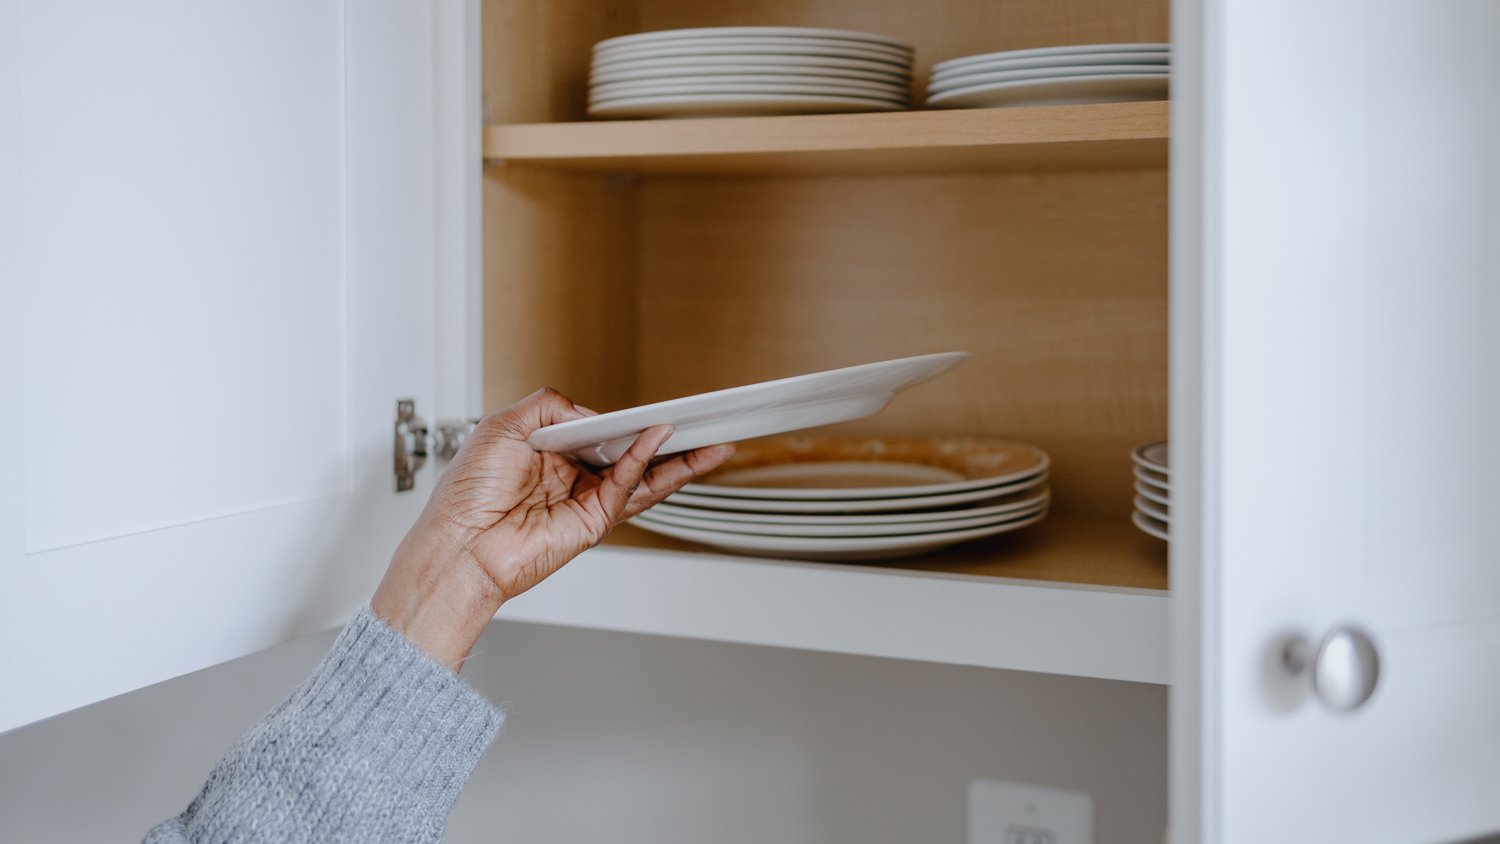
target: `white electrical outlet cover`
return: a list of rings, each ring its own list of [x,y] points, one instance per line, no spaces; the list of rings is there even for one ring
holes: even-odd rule
[[[996,780],[972,780],[969,786],[968,808],[969,814],[969,844],[1092,844],[1093,821],[1091,797],[1085,792]]]

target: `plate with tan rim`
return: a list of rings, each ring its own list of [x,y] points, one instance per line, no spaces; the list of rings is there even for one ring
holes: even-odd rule
[[[1050,500],[1050,490],[1045,486],[1033,486],[1020,492],[959,506],[932,510],[884,512],[870,515],[848,514],[813,514],[746,512],[685,506],[664,502],[652,508],[653,514],[758,525],[853,526],[900,524],[923,524],[961,517],[991,517],[1023,512],[1045,504]]]
[[[915,555],[963,542],[992,536],[1023,528],[1041,521],[1047,515],[1046,510],[1006,522],[964,530],[944,531],[896,536],[820,538],[754,535],[687,528],[651,520],[648,515],[636,516],[631,522],[646,530],[675,538],[699,543],[733,552],[758,556],[823,561],[847,561],[889,559]]]
[[[767,514],[853,514],[932,510],[976,502],[989,501],[1040,487],[1048,481],[1048,475],[1043,473],[1002,486],[948,494],[876,499],[814,500],[787,500],[742,498],[702,495],[680,492],[668,497],[668,502],[705,510],[721,510]]]
[[[1171,474],[1169,455],[1169,445],[1167,441],[1161,441],[1140,446],[1132,451],[1132,460],[1140,467],[1169,479]]]
[[[873,43],[909,49],[910,45],[892,37],[859,31],[829,28],[782,26],[727,26],[723,27],[701,27],[661,30],[617,36],[597,42],[594,46],[595,51],[631,44],[653,43],[710,37],[773,38],[790,37],[823,38]]]
[[[674,515],[654,508],[641,516],[643,521],[716,532],[769,536],[820,538],[847,538],[910,535],[985,527],[1009,522],[1045,511],[1048,503],[1044,501],[1027,508],[997,515],[973,516],[965,515],[966,511],[946,511],[947,518],[941,521],[923,522],[880,522],[860,525],[774,524],[732,521]]]
[[[1146,515],[1138,510],[1132,513],[1132,522],[1142,531],[1158,539],[1170,542],[1170,527],[1166,523]]]
[[[1133,501],[1136,510],[1146,515],[1170,525],[1171,519],[1169,509],[1165,506],[1147,499],[1142,496],[1136,496]]]
[[[1134,485],[1134,489],[1138,495],[1149,500],[1166,506],[1170,506],[1170,499],[1168,493],[1141,481],[1137,480]]]
[[[1170,479],[1166,476],[1138,465],[1133,468],[1133,474],[1136,479],[1159,489],[1165,492],[1170,492]]]
[[[948,494],[999,487],[1046,472],[1051,462],[1047,454],[1034,446],[1004,439],[983,437],[864,437],[806,435],[769,438],[742,443],[734,457],[710,475],[682,489],[693,495],[737,498],[822,501],[856,499],[889,499]]]

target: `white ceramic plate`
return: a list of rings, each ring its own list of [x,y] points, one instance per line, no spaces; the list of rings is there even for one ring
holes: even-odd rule
[[[1170,65],[1170,52],[1156,52],[1091,53],[1066,56],[1054,56],[1011,58],[999,58],[946,69],[934,69],[930,77],[933,83],[950,80],[956,77],[1006,70],[1047,67],[1078,67],[1094,65],[1135,64]]]
[[[906,107],[910,101],[908,95],[835,85],[780,85],[772,83],[744,84],[712,84],[682,83],[684,84],[640,85],[606,91],[597,91],[591,94],[590,104],[605,103],[617,100],[665,96],[680,96],[757,95],[781,97],[819,96],[850,97],[861,99],[873,99]]]
[[[594,45],[594,49],[599,50],[627,44],[649,43],[714,36],[719,37],[800,37],[823,38],[869,42],[891,46],[909,48],[907,44],[897,39],[877,34],[858,31],[826,28],[779,26],[726,26],[722,27],[703,27],[662,30],[618,36],[603,40]]]
[[[1135,466],[1133,472],[1136,479],[1169,494],[1170,490],[1170,480],[1165,476],[1140,466]]]
[[[950,72],[955,69],[1001,60],[1084,55],[1109,53],[1170,52],[1170,44],[1162,42],[1143,42],[1137,43],[1077,45],[1068,45],[978,54],[961,57],[936,63],[933,67],[933,75]]]
[[[703,94],[621,98],[599,101],[589,104],[588,113],[594,117],[635,118],[731,116],[846,113],[893,111],[907,110],[907,104],[890,100],[856,97],[778,94]]]
[[[846,46],[721,46],[717,48],[713,46],[691,46],[683,49],[660,49],[634,54],[594,58],[594,68],[600,70],[608,70],[612,67],[627,66],[645,61],[663,61],[672,58],[687,58],[692,61],[707,58],[723,58],[734,61],[740,58],[785,57],[800,60],[804,58],[847,58],[854,61],[868,61],[875,64],[883,64],[898,73],[912,73],[910,60],[873,49],[846,48]]]
[[[854,499],[827,501],[748,499],[700,495],[680,492],[668,497],[668,502],[701,510],[721,510],[735,512],[765,514],[852,514],[935,510],[977,502],[989,501],[1039,487],[1047,481],[1046,472],[1001,486],[948,494],[882,499]]]
[[[795,65],[733,64],[726,63],[703,66],[670,65],[663,67],[612,69],[591,74],[590,84],[596,86],[608,83],[647,80],[688,80],[724,75],[744,75],[788,77],[813,77],[819,80],[837,81],[847,79],[855,79],[908,89],[911,85],[908,75],[887,71],[872,71],[855,68],[833,67],[811,67]]]
[[[1009,70],[973,75],[966,74],[930,84],[928,90],[932,96],[953,90],[1016,80],[1066,78],[1078,76],[1132,74],[1156,74],[1168,72],[1163,65],[1120,64],[1073,68],[1052,67]]]
[[[961,88],[930,97],[927,105],[939,108],[969,108],[1054,105],[1155,100],[1168,99],[1170,88],[1170,78],[1167,72],[1156,74],[1131,74],[1099,75],[1015,81]]]
[[[759,52],[769,48],[791,47],[801,50],[856,50],[861,53],[883,56],[907,65],[911,64],[914,52],[912,48],[852,40],[808,37],[703,37],[675,39],[663,42],[596,47],[593,52],[594,61],[601,61],[624,57],[636,57],[670,54],[666,51],[705,49],[713,50],[734,49],[750,52]]]
[[[830,526],[857,526],[899,524],[922,524],[947,520],[958,517],[995,517],[1003,514],[1025,512],[1050,501],[1050,490],[1042,485],[986,503],[981,502],[976,506],[913,512],[893,512],[868,515],[835,514],[831,515],[805,514],[777,514],[710,510],[664,502],[653,507],[651,511],[655,515],[694,519],[709,519],[721,522],[763,525]]]
[[[1046,472],[1051,460],[1044,451],[1023,443],[988,438],[808,438],[777,438],[765,444],[749,443],[745,450],[762,448],[756,465],[736,469],[733,461],[701,482],[688,484],[681,491],[696,495],[765,500],[808,500],[812,501],[890,499],[949,494],[1008,485]],[[908,442],[908,456],[885,455],[882,459],[846,459],[881,453],[883,446],[894,448]],[[819,459],[813,452],[819,449],[840,449]]]
[[[817,72],[822,68],[846,68],[885,74],[894,78],[910,78],[909,68],[885,62],[835,56],[734,54],[722,56],[682,56],[624,60],[597,66],[591,73],[591,79],[604,74],[643,69],[678,68],[684,73],[719,72],[715,70],[704,70],[728,66],[752,66],[794,68],[799,72]]]
[[[954,516],[944,520],[924,523],[896,522],[861,525],[823,525],[763,524],[683,517],[653,510],[638,518],[643,521],[673,526],[735,534],[811,538],[855,538],[922,534],[954,530],[963,530],[1000,524],[1046,511],[1046,503],[996,516]]]
[[[1139,529],[1156,538],[1165,541],[1170,541],[1170,529],[1167,524],[1137,511],[1132,513],[1132,521]]]
[[[903,358],[813,373],[690,396],[551,425],[532,432],[528,442],[537,450],[567,453],[593,465],[609,465],[619,458],[642,431],[657,425],[672,425],[676,429],[658,453],[664,455],[718,443],[732,442],[860,418],[877,412],[901,391],[946,372],[970,356],[967,352],[949,352]]]
[[[1139,466],[1166,478],[1170,479],[1169,444],[1165,441],[1140,446],[1132,451],[1132,460]]]
[[[962,542],[992,536],[1035,524],[1047,515],[1044,511],[998,524],[964,530],[882,537],[840,538],[803,538],[779,536],[764,536],[701,530],[666,524],[650,520],[648,516],[639,516],[630,521],[643,529],[680,539],[697,542],[730,551],[759,556],[823,561],[888,559],[919,554]]]
[[[1151,485],[1139,480],[1134,483],[1134,490],[1140,496],[1149,500],[1165,506],[1170,507],[1170,498],[1168,494],[1159,488]]]
[[[713,85],[786,86],[835,86],[853,89],[877,95],[909,96],[911,86],[897,82],[826,76],[793,74],[712,74],[701,76],[671,76],[597,83],[590,89],[591,96],[602,96],[629,91],[642,86],[692,86],[697,87]]]
[[[1169,508],[1138,495],[1134,498],[1133,503],[1137,511],[1170,525],[1171,520]]]

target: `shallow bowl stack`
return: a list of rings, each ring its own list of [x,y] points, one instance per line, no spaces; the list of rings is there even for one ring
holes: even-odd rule
[[[1135,494],[1132,521],[1138,528],[1156,538],[1170,541],[1171,509],[1171,488],[1168,443],[1164,441],[1140,446],[1132,452],[1133,469],[1135,480]]]
[[[909,45],[881,35],[844,30],[795,27],[714,27],[647,32],[608,39],[594,46],[590,82],[589,115],[597,117],[622,118],[689,117],[887,111],[908,109],[914,49]]]
[[[928,87],[928,106],[936,108],[976,108],[1159,100],[1168,98],[1170,82],[1170,45],[1163,42],[1061,46],[982,54],[955,59],[935,64]]]
[[[795,436],[744,442],[728,464],[631,521],[645,530],[738,553],[812,560],[864,560],[903,557],[1022,528],[1040,521],[1049,512],[1048,455],[1031,445],[993,438],[918,438]]]

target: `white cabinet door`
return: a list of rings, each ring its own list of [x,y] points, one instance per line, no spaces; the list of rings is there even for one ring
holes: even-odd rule
[[[1188,498],[1184,534],[1173,550],[1180,668],[1174,693],[1174,841],[1445,842],[1500,829],[1500,196],[1500,3],[1485,0],[1212,0],[1177,4],[1181,41],[1177,229],[1178,404],[1174,409],[1174,459],[1181,459]],[[1368,632],[1381,663],[1372,698],[1351,711],[1336,711],[1282,665],[1283,645],[1301,634],[1315,642],[1345,623]],[[1321,664],[1334,691],[1351,654],[1334,647]]]
[[[0,261],[5,283],[0,318],[0,440],[8,449],[0,479],[0,730],[234,657],[337,622],[369,595],[402,532],[424,500],[432,469],[412,492],[396,494],[391,469],[395,400],[411,396],[433,416],[437,204],[452,200],[435,188],[434,5],[393,0],[73,1],[4,3],[0,10]]]

